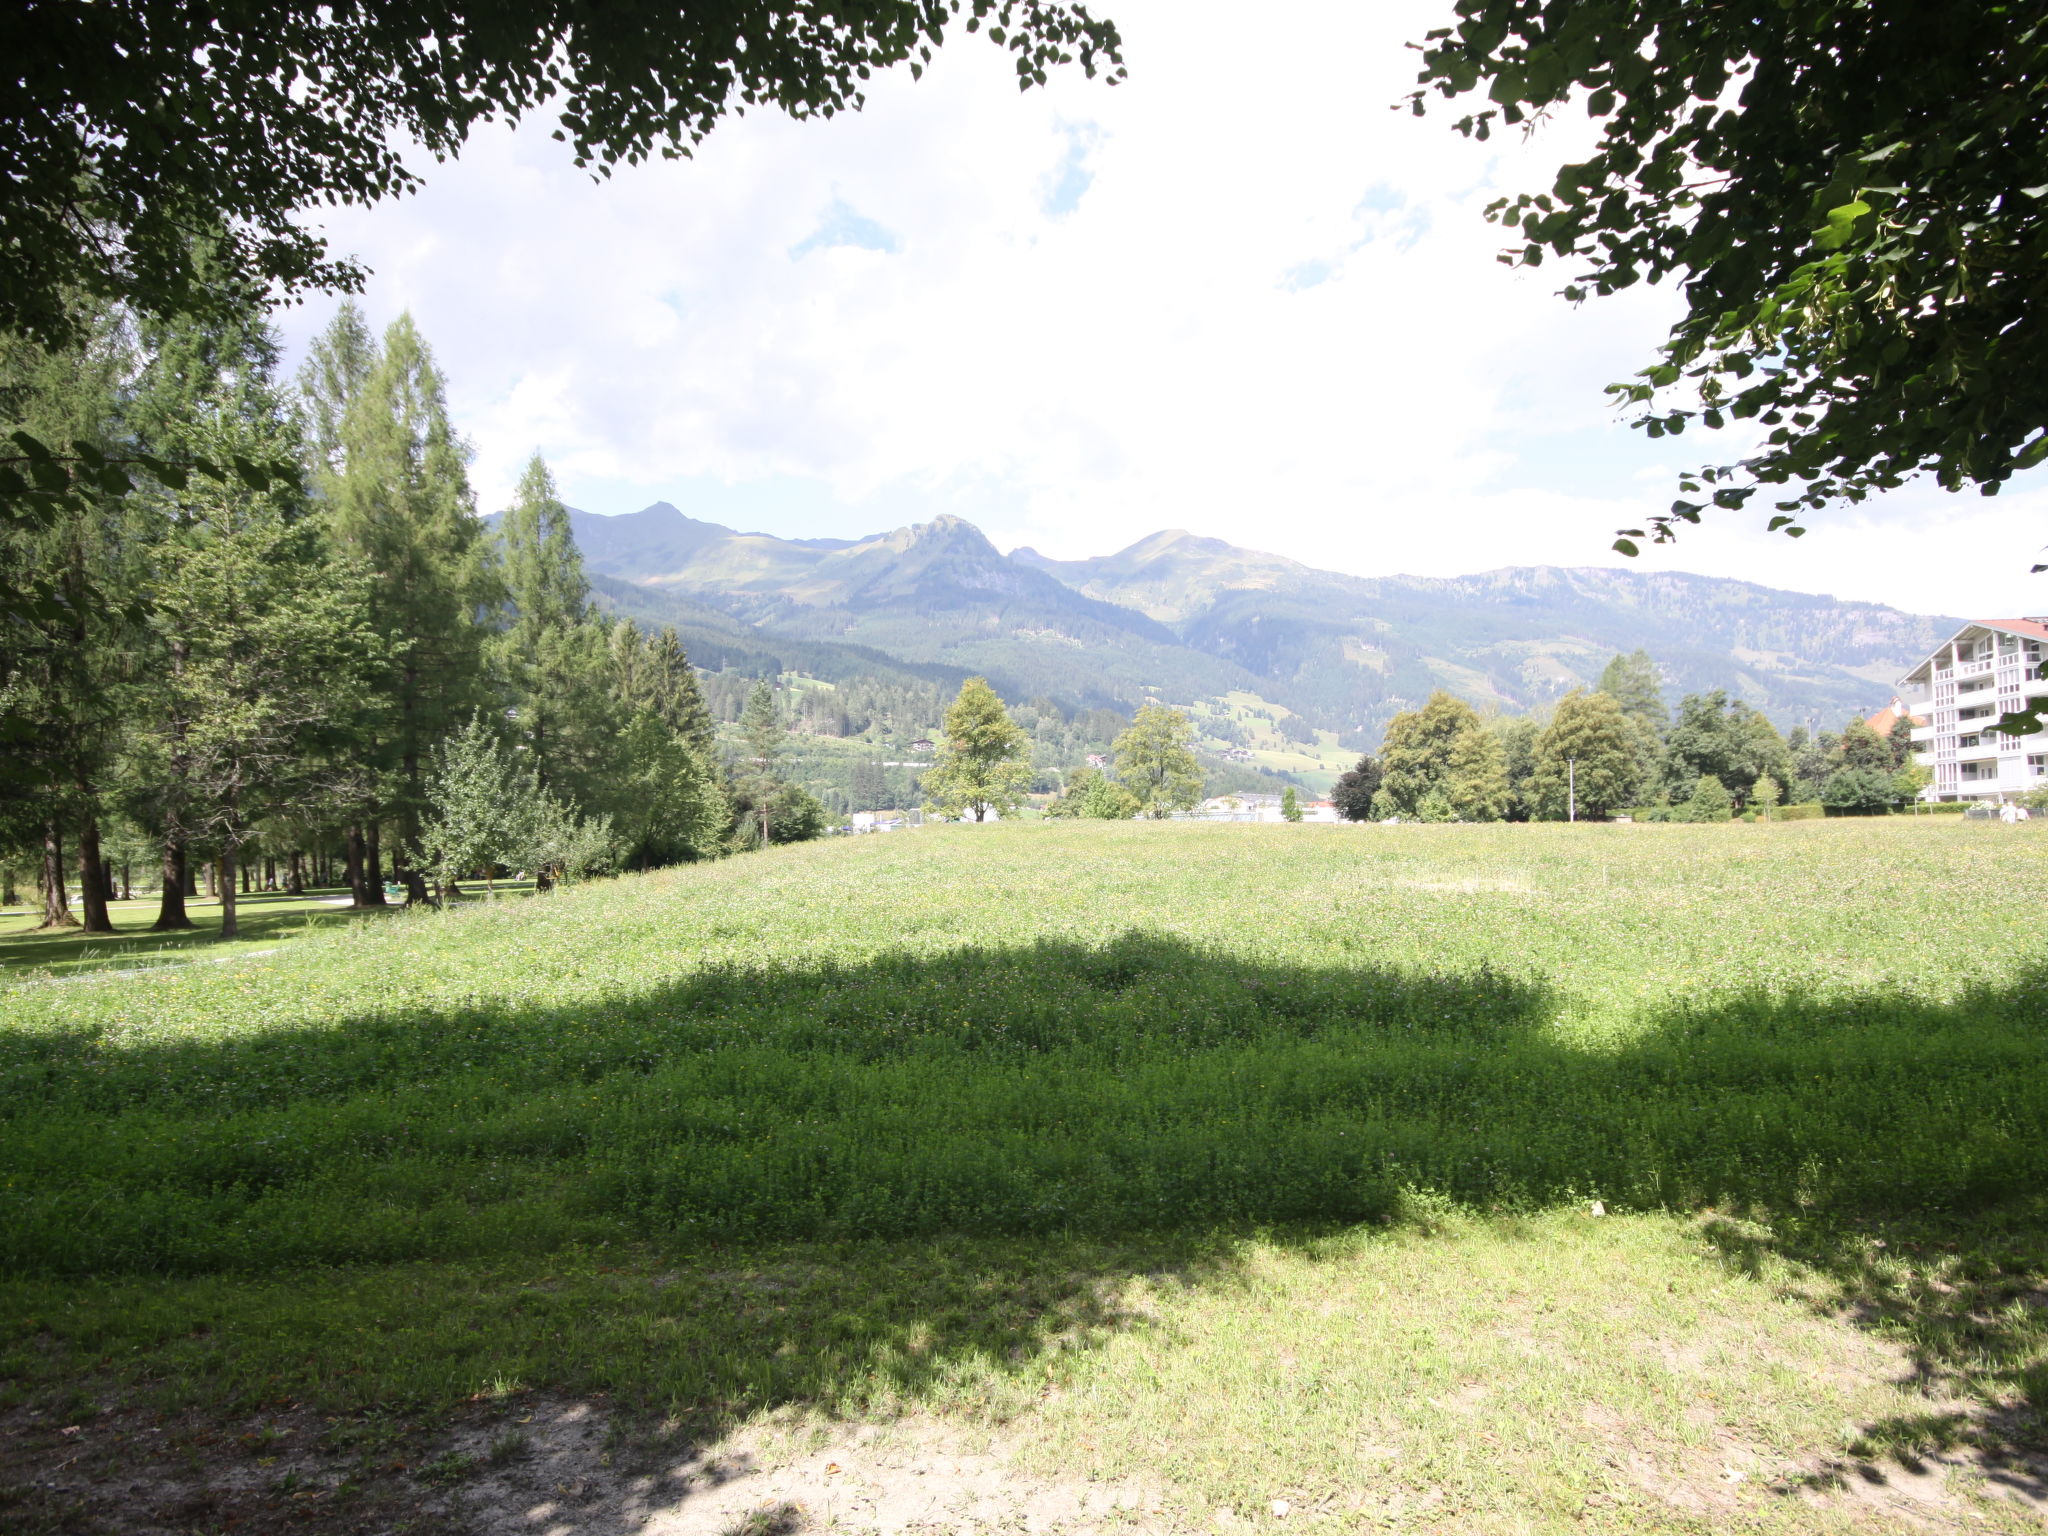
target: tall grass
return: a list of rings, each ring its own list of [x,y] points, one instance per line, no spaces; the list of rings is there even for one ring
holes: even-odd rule
[[[199,1273],[545,1250],[568,1242],[1069,1232],[1383,1217],[1416,1198],[1524,1208],[1593,1197],[1615,1206],[1749,1205],[1853,1213],[1974,1210],[2048,1184],[2048,987],[2033,881],[2048,842],[2031,827],[1826,823],[1760,828],[1005,827],[922,831],[623,881],[505,910],[422,916],[304,942],[265,961],[0,993],[0,1263],[18,1274]]]

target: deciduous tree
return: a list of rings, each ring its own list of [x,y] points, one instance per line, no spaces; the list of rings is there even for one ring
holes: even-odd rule
[[[1501,749],[1468,704],[1445,691],[1434,692],[1421,711],[1405,711],[1390,721],[1381,755],[1384,776],[1382,789],[1398,815],[1424,817],[1426,800],[1437,797],[1430,810],[1441,807],[1447,820],[1491,821],[1501,819],[1507,807],[1509,791]]]
[[[1114,747],[1118,782],[1136,799],[1143,814],[1157,819],[1192,808],[1200,801],[1204,779],[1192,749],[1194,730],[1183,712],[1153,701],[1140,707],[1130,727],[1117,737]]]
[[[1028,739],[1011,720],[1001,700],[984,677],[967,679],[944,717],[942,741],[934,767],[923,776],[922,785],[929,808],[950,816],[969,814],[979,823],[993,810],[999,816],[1014,813],[1029,780]]]
[[[1773,487],[1774,527],[1798,534],[1808,512],[1929,474],[1951,491],[1973,483],[1988,493],[2048,454],[2048,384],[2033,361],[2048,350],[2048,310],[2038,299],[2048,275],[2048,32],[2035,5],[1928,6],[1912,0],[1796,0],[1706,5],[1690,0],[1456,0],[1456,24],[1429,34],[1415,103],[1482,90],[1491,102],[1457,124],[1472,135],[1582,107],[1601,127],[1593,154],[1561,169],[1547,192],[1500,199],[1491,210],[1517,240],[1506,259],[1529,266],[1560,257],[1573,269],[1564,294],[1575,299],[1675,277],[1687,305],[1655,364],[1615,391],[1643,409],[1637,423],[1653,438],[1698,426],[1757,434],[1735,460],[1705,465],[1647,530],[1660,540],[1713,507],[1740,508],[1758,487]],[[1617,543],[1630,554],[1646,530],[1629,529]]]
[[[1539,740],[1531,791],[1541,814],[1551,820],[1566,819],[1575,803],[1577,815],[1599,820],[1633,803],[1638,767],[1635,742],[1620,704],[1606,693],[1577,690],[1560,701],[1554,719]]]

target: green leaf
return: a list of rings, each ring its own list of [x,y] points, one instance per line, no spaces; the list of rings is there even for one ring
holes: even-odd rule
[[[1616,551],[1630,558],[1636,557],[1640,554],[1639,546],[1632,540],[1626,537],[1616,538],[1611,547]]]

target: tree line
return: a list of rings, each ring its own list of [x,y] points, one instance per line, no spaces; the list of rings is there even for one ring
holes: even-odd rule
[[[1684,696],[1674,715],[1666,706],[1654,660],[1640,650],[1611,660],[1594,690],[1576,690],[1562,699],[1547,722],[1526,715],[1485,719],[1466,701],[1444,691],[1390,721],[1379,755],[1368,754],[1339,779],[1331,795],[1340,815],[1353,820],[1396,818],[1435,822],[1600,819],[1631,812],[1637,819],[1719,821],[1792,803],[1815,804],[1839,814],[1876,814],[1915,797],[1926,782],[1925,770],[1913,763],[1909,721],[1901,720],[1883,737],[1858,717],[1836,732],[1809,733],[1803,726],[1784,737],[1759,710],[1719,689]]]
[[[234,934],[237,893],[340,883],[359,906],[436,901],[459,878],[511,866],[557,880],[598,868],[649,867],[815,832],[822,813],[778,774],[784,760],[752,699],[740,727],[751,757],[721,762],[712,714],[681,640],[597,612],[548,467],[536,455],[495,531],[477,518],[466,447],[450,422],[444,378],[411,318],[401,315],[380,336],[345,302],[290,382],[260,305],[249,302],[164,321],[103,304],[77,339],[60,346],[0,335],[0,420],[32,442],[63,442],[124,469],[67,483],[38,516],[0,530],[0,560],[17,595],[0,636],[0,861],[11,902],[17,869],[32,867],[46,925],[113,931],[107,904],[134,874],[108,858],[147,850],[158,890],[157,930],[192,927],[185,905],[204,880],[223,900],[224,935]]]

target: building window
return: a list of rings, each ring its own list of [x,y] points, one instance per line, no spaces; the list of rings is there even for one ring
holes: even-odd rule
[[[1981,734],[1970,734],[1959,737],[1957,745],[1961,747],[1975,747],[1981,744]]]
[[[2048,753],[2029,754],[2026,760],[2030,774],[2034,776],[2048,775]]]

